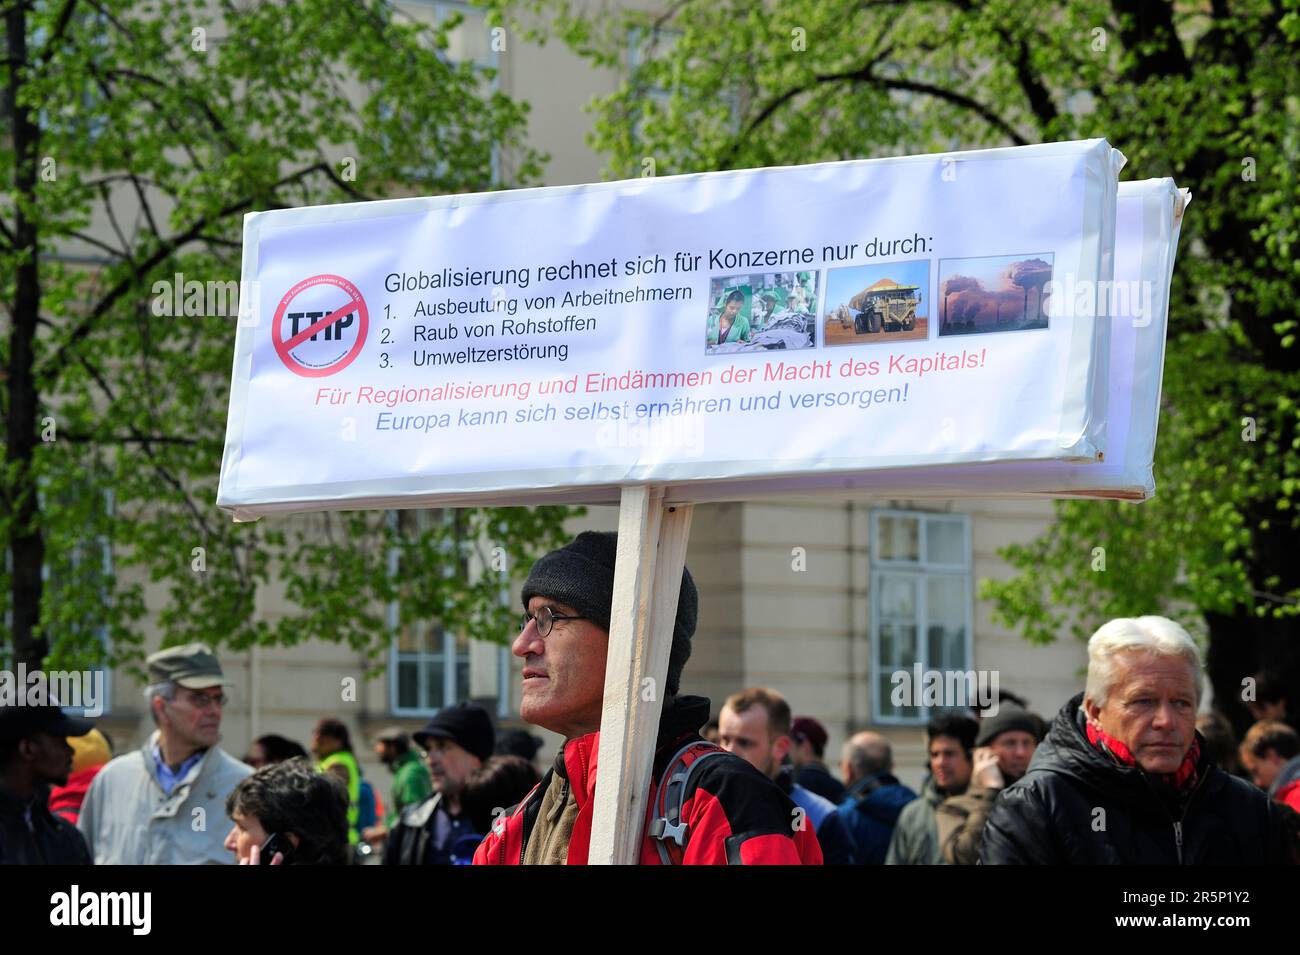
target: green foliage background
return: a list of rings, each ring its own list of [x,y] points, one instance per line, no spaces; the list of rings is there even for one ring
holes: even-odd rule
[[[153,300],[155,282],[239,280],[242,215],[249,211],[400,195],[475,191],[535,182],[542,159],[523,142],[527,108],[492,89],[491,74],[446,57],[448,23],[431,30],[382,2],[60,2],[5,4],[1,78],[7,134],[0,144],[0,307],[0,411],[6,423],[0,477],[0,604],[8,653],[17,661],[63,667],[138,660],[147,622],[160,628],[166,643],[197,639],[234,649],[315,639],[345,642],[377,659],[391,638],[384,606],[400,597],[402,619],[443,618],[476,638],[506,639],[515,612],[503,606],[503,576],[559,540],[566,508],[476,510],[418,524],[370,512],[282,518],[237,526],[215,508],[236,322],[235,313],[173,316]],[[275,579],[299,611],[271,622],[256,615],[259,592]]]

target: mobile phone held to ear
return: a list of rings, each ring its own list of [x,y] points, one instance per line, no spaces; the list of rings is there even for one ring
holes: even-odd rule
[[[287,837],[278,832],[272,834],[261,847],[259,861],[261,865],[270,865],[277,852],[283,855],[282,864],[288,863],[293,850],[293,844]]]

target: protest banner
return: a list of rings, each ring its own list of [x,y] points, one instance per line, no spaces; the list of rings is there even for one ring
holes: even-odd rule
[[[590,863],[636,861],[678,590],[690,521],[690,498],[725,485],[738,498],[774,479],[796,491],[828,476],[1013,462],[1101,462],[1106,448],[1110,330],[1105,301],[1083,304],[1064,290],[1107,288],[1113,277],[1119,155],[1104,140],[709,174],[466,196],[446,196],[249,214],[245,221],[244,286],[218,503],[240,519],[305,510],[620,500],[620,523]]]
[[[1107,451],[1102,462],[1079,463],[1050,460],[894,470],[874,470],[834,476],[814,475],[746,482],[743,488],[729,482],[702,482],[665,488],[668,500],[701,502],[733,500],[742,495],[833,492],[838,495],[913,499],[1067,497],[1144,501],[1156,493],[1153,467],[1168,316],[1168,298],[1183,213],[1192,196],[1166,178],[1119,184],[1114,275],[1109,288],[1098,289],[1110,327],[1110,350],[1107,380]],[[1059,294],[1087,297],[1092,290],[1062,288]]]
[[[243,520],[278,511],[400,506],[616,500],[625,485],[730,481],[740,494],[751,479],[1024,460],[1098,461],[1104,453],[1108,324],[1059,289],[1096,288],[1111,280],[1119,154],[1103,140],[582,185],[251,213],[245,223],[244,284],[218,503]]]

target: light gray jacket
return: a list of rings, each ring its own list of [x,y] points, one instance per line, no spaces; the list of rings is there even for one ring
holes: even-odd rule
[[[224,809],[228,793],[253,770],[213,745],[168,796],[161,788],[152,752],[160,734],[156,730],[141,749],[112,759],[92,780],[77,822],[96,864],[232,864],[236,858],[223,844],[231,825]]]
[[[939,838],[936,810],[945,797],[935,785],[932,778],[927,778],[919,798],[913,800],[903,807],[895,826],[885,860],[885,865],[938,865],[945,863]]]

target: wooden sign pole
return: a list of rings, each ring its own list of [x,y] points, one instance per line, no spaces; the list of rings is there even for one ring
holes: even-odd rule
[[[617,553],[600,735],[589,864],[635,864],[639,861],[649,785],[693,506],[686,504],[665,507],[662,487],[629,486],[622,489]]]

